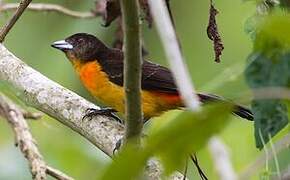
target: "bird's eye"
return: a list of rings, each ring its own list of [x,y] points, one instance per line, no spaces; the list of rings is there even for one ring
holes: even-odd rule
[[[81,37],[78,41],[79,43],[83,43],[84,41],[83,37],[82,39]]]

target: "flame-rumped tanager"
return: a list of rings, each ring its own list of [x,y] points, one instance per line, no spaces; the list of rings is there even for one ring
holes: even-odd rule
[[[86,33],[77,33],[63,40],[54,42],[51,46],[64,52],[72,64],[75,70],[79,76],[81,81],[88,91],[98,100],[111,107],[98,110],[94,110],[93,114],[111,113],[115,111],[123,113],[125,112],[125,96],[123,78],[124,53],[121,50],[107,47],[104,43],[94,36]],[[169,110],[183,108],[184,104],[179,93],[172,74],[169,69],[158,64],[143,59],[142,67],[141,92],[142,109],[145,120],[158,116],[164,112]],[[253,120],[253,115],[250,110],[245,107],[238,105],[234,105],[233,109],[233,113],[241,117],[249,120]],[[201,93],[198,93],[199,100],[203,103],[215,101],[227,101],[219,96]]]

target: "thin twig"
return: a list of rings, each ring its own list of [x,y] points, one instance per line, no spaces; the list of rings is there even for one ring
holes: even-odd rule
[[[226,180],[233,180],[237,179],[237,176],[233,168],[228,150],[224,143],[219,139],[216,137],[212,137],[209,142],[209,148],[210,152],[212,155],[213,160],[217,173],[218,171],[219,179]]]
[[[29,127],[26,121],[23,116],[21,109],[19,107],[12,103],[12,101],[0,94],[0,113],[8,122],[13,130],[15,134],[16,144],[20,149],[24,156],[28,161],[33,179],[37,180],[41,180],[46,179],[46,175],[48,174],[57,179],[62,180],[71,180],[73,179],[56,170],[51,171],[52,168],[47,166],[43,159],[43,158],[38,149],[35,141],[30,132]]]
[[[192,160],[195,165],[197,169],[201,179],[204,180],[208,180],[207,176],[205,174],[201,168],[197,159],[196,154],[192,155],[190,155],[191,160]]]
[[[274,155],[273,151],[270,151],[266,156],[266,153],[264,152],[252,163],[240,174],[239,179],[248,179],[253,175],[258,172],[259,169],[263,167],[266,162],[270,160],[274,157]],[[290,133],[289,133],[281,139],[275,143],[274,143],[273,147],[275,148],[275,153],[277,154],[283,150],[285,149],[289,149],[290,147]]]
[[[30,112],[28,111],[22,110],[22,114],[25,119],[38,120],[43,117],[43,114],[41,113]]]
[[[46,173],[52,177],[56,178],[54,179],[63,180],[73,180],[73,178],[72,178],[60,171],[49,166],[47,166],[46,169]]]
[[[99,13],[94,11],[95,12],[80,12],[71,10],[64,7],[60,5],[55,4],[43,3],[31,3],[27,8],[27,10],[45,12],[54,12],[66,15],[70,17],[76,18],[87,19],[94,18],[102,14]],[[13,10],[17,9],[18,5],[17,3],[5,3],[1,5],[0,6],[0,12],[10,11]]]
[[[184,171],[183,175],[183,177],[184,175],[183,180],[186,180],[188,171],[188,159],[186,159],[186,162]]]
[[[175,78],[176,83],[181,94],[183,101],[187,107],[193,111],[199,111],[200,107],[200,103],[198,98],[195,92],[194,87],[190,79],[189,73],[185,65],[175,32],[173,26],[171,19],[170,21],[170,16],[166,7],[164,0],[149,0],[150,9],[152,14],[164,48],[172,71]],[[221,171],[220,174],[226,174],[229,172]],[[164,28],[167,31],[164,34]],[[215,139],[212,140],[215,141]]]
[[[290,90],[289,88],[279,87],[264,87],[266,88],[261,88],[253,89],[254,100],[255,99],[285,99],[290,100]]]
[[[125,110],[126,120],[126,139],[134,140],[138,144],[140,143],[140,139],[143,125],[142,111],[141,102],[141,64],[142,64],[140,27],[139,22],[139,0],[133,0],[129,1],[127,0],[121,0],[121,9],[123,17],[123,24],[125,41],[124,42],[124,61],[124,82],[126,98],[125,101],[126,106]]]
[[[179,46],[177,39],[169,13],[166,5],[164,0],[149,0],[150,9],[153,16],[154,21],[158,31],[168,60],[177,85],[180,92],[183,100],[188,108],[195,111],[200,109],[200,103],[196,94],[195,95],[194,87],[189,77],[189,73],[185,65]],[[163,31],[166,30],[166,33]]]
[[[1,28],[0,35],[0,42],[2,43],[4,40],[6,36],[12,28],[16,22],[20,17],[32,0],[21,0],[21,1],[15,12],[11,18],[11,20],[10,18],[2,29]]]

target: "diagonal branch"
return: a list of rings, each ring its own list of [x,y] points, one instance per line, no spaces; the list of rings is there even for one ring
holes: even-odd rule
[[[87,19],[94,18],[100,15],[101,12],[80,12],[71,10],[64,7],[60,5],[55,4],[43,3],[31,3],[27,8],[27,10],[45,12],[54,12],[66,15],[70,17],[76,18]],[[0,6],[0,12],[10,11],[13,10],[17,9],[18,5],[17,3],[5,3],[1,5]]]
[[[19,89],[25,103],[48,114],[74,130],[86,138],[108,155],[111,156],[116,142],[123,136],[123,126],[107,117],[100,116],[90,121],[82,118],[88,108],[100,108],[89,102],[72,92],[45,77],[41,74],[28,66],[7,50],[4,46],[0,44],[0,79],[9,82],[14,87]]]
[[[184,63],[181,51],[179,46],[174,28],[166,5],[163,0],[149,0],[150,9],[153,16],[154,21],[158,31],[170,66],[175,79],[175,81],[181,94],[183,101],[187,107],[194,111],[200,109],[200,103],[197,96],[194,92],[194,87],[189,77],[189,73]],[[166,29],[166,33],[164,33],[164,29]]]
[[[47,166],[46,169],[46,173],[52,177],[53,177],[58,180],[72,180],[74,179],[70,177],[56,169],[53,168],[49,166]]]
[[[237,180],[237,176],[233,168],[229,154],[228,150],[224,143],[217,137],[212,137],[209,142],[209,145],[208,145],[214,164],[214,166],[218,174],[218,177],[223,180]]]
[[[20,17],[32,0],[21,0],[21,3],[20,1],[19,5],[16,10],[12,17],[8,21],[2,29],[1,28],[0,35],[0,42],[2,43],[4,40],[6,36],[12,28],[16,22]]]
[[[20,108],[15,105],[7,98],[0,94],[0,114],[7,120],[14,132],[16,141],[16,146],[18,146],[25,157],[28,161],[33,179],[38,180],[46,179],[46,173],[57,179],[62,180],[71,180],[73,179],[64,174],[59,171],[47,166],[43,159],[43,158],[38,149],[35,141],[30,132],[29,127],[24,117]]]

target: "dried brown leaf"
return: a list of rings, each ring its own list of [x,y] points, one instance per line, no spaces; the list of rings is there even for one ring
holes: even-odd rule
[[[224,48],[221,38],[219,33],[218,28],[216,21],[216,15],[218,14],[218,10],[216,9],[211,0],[210,10],[209,23],[207,29],[207,34],[209,39],[213,41],[214,48],[215,54],[215,62],[220,62],[220,57]]]

